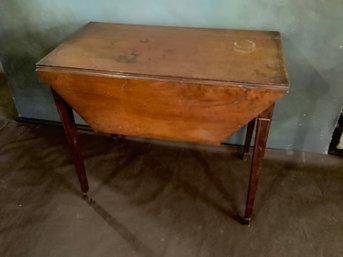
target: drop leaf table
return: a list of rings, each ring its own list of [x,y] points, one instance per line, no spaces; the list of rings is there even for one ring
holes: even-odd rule
[[[283,54],[280,33],[272,31],[263,31],[193,28],[117,24],[90,22],[37,63],[36,69],[40,76],[50,85],[64,128],[82,190],[85,195],[88,191],[88,183],[82,156],[78,144],[78,137],[72,109],[76,111],[90,126],[96,132],[206,144],[219,145],[240,128],[248,124],[243,156],[248,154],[256,119],[256,133],[250,175],[245,213],[243,223],[248,224],[251,218],[261,166],[275,102],[288,92],[288,81]]]

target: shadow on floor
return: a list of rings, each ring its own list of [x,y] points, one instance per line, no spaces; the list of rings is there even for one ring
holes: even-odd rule
[[[229,146],[214,148],[189,145],[163,144],[151,141],[140,142],[129,140],[116,141],[100,136],[82,134],[81,142],[90,184],[90,196],[92,201],[85,202],[81,196],[77,179],[66,146],[62,129],[9,122],[0,129],[0,237],[0,256],[116,256],[120,257],[133,256],[219,256],[338,256],[343,250],[341,242],[343,227],[342,213],[343,209],[343,162],[339,157],[286,151],[268,150],[263,166],[252,223],[250,227],[240,225],[237,219],[244,210],[250,163],[241,161],[236,155],[238,148]]]

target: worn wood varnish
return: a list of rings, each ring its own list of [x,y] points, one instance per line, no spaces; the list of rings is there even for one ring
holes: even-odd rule
[[[85,194],[87,194],[89,187],[86,173],[82,156],[79,146],[77,130],[73,113],[72,109],[53,89],[52,92],[57,109],[61,118],[63,126],[68,143],[71,154],[73,158],[74,165],[76,169],[82,192]]]
[[[95,131],[118,134],[149,137],[198,143],[219,144],[268,107],[284,94],[283,92],[265,89],[256,90],[237,87],[203,85],[180,82],[166,82],[146,80],[134,80],[127,78],[120,78],[82,74],[65,73],[41,71],[41,75],[54,89],[64,99],[84,118]]]
[[[70,105],[96,132],[119,134],[217,145],[250,121],[244,153],[247,153],[253,129],[253,120],[257,118],[256,146],[254,152],[245,220],[250,220],[257,187],[258,173],[263,155],[271,117],[270,107],[288,91],[288,82],[284,64],[280,36],[278,32],[168,27],[98,23],[89,23],[40,61],[37,65],[37,70],[41,77],[45,79],[57,95],[63,99],[66,106]],[[60,109],[68,107],[58,106],[63,123],[71,122]],[[80,177],[79,167],[75,167]]]
[[[101,23],[89,23],[39,62],[38,66],[48,66],[81,70],[96,71],[102,73],[142,77],[174,79],[178,81],[182,79],[198,81],[202,84],[207,82],[211,84],[218,82],[223,86],[227,81],[230,86],[234,81],[240,85],[255,84],[275,86],[280,89],[287,90],[287,75],[284,68],[283,57],[279,32],[275,32],[239,30],[186,28],[157,26],[128,25]],[[235,42],[240,43],[245,40],[254,41],[256,48],[251,54],[243,54],[235,49]]]

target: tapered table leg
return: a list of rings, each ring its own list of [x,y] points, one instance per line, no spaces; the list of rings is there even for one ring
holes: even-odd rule
[[[272,116],[274,105],[259,115],[257,119],[257,123],[255,140],[255,144],[254,148],[252,161],[249,181],[248,192],[246,204],[246,208],[244,217],[243,224],[249,224],[251,219],[258,183],[259,179],[259,175],[264,154],[268,135]]]
[[[78,137],[77,130],[72,109],[52,88],[52,92],[59,115],[62,122],[67,141],[70,149],[76,171],[77,173],[81,188],[83,195],[87,195],[89,189],[87,177],[85,170],[83,159],[78,143]]]
[[[255,125],[256,120],[255,118],[249,122],[247,126],[246,136],[245,138],[245,142],[243,150],[242,158],[245,162],[248,158],[248,156],[251,144],[251,140],[252,138],[253,132]]]

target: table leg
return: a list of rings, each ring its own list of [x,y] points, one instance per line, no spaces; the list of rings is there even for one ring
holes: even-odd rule
[[[256,120],[255,118],[249,122],[247,126],[247,129],[246,134],[244,147],[242,157],[242,158],[245,162],[248,158],[248,156],[251,144],[251,140],[252,138],[253,132],[255,125]]]
[[[258,185],[259,175],[264,154],[268,135],[272,116],[274,105],[272,106],[262,113],[261,113],[257,119],[257,123],[255,140],[255,144],[254,148],[252,161],[249,181],[248,192],[246,204],[246,208],[244,217],[243,224],[249,224],[251,219],[257,188]]]
[[[89,189],[87,177],[85,170],[83,159],[78,143],[78,137],[77,130],[72,109],[52,88],[52,93],[54,97],[55,102],[64,130],[67,141],[72,155],[75,168],[77,173],[81,188],[83,195],[87,195]]]

